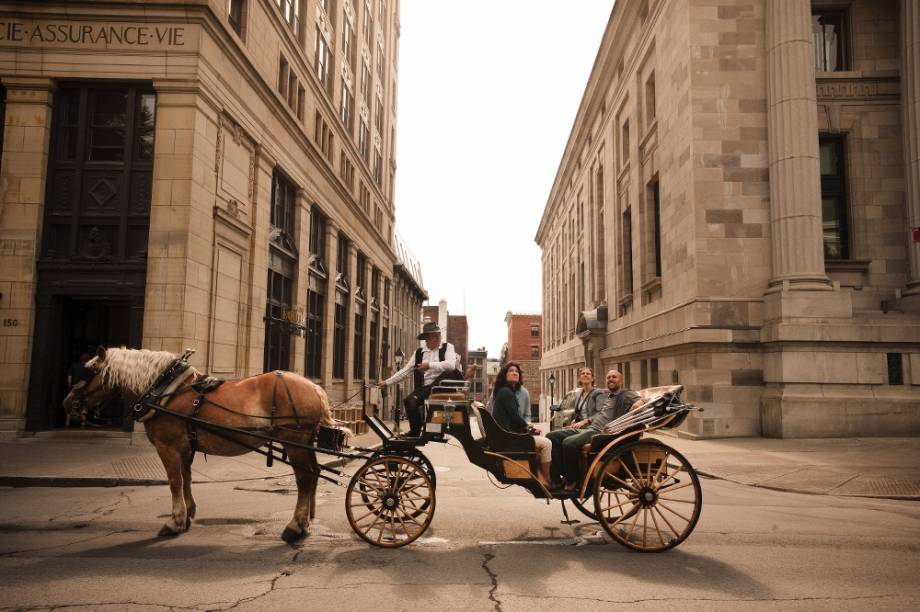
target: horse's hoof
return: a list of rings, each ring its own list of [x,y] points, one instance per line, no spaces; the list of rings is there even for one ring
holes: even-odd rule
[[[192,518],[190,517],[188,517],[186,521],[185,528],[186,531],[189,530],[192,522]]]
[[[296,542],[305,536],[305,532],[298,532],[288,527],[284,529],[281,535],[282,540],[290,544]]]
[[[164,525],[158,533],[158,537],[175,537],[179,535],[179,532],[175,531],[168,527]]]

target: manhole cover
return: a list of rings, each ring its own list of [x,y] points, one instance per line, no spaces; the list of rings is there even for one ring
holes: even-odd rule
[[[165,469],[157,457],[141,457],[113,462],[112,467],[117,477],[121,478],[138,479],[149,479],[164,480],[166,477]]]

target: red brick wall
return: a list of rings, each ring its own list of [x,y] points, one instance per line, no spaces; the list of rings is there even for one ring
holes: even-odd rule
[[[521,363],[525,380],[525,385],[530,393],[532,402],[537,403],[541,391],[541,379],[539,373],[539,366],[542,355],[542,342],[543,328],[541,315],[511,315],[508,331],[508,359]],[[535,324],[539,330],[537,336],[531,336],[531,328]],[[537,346],[537,352],[535,356],[531,353],[531,346]]]
[[[462,362],[464,366],[468,365],[467,356],[468,358],[468,325],[466,315],[449,315],[448,318],[447,340],[453,345],[455,349],[461,356]]]

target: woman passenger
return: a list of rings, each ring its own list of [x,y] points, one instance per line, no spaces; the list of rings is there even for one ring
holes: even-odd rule
[[[528,426],[520,415],[518,404],[515,394],[523,383],[521,368],[517,362],[509,362],[501,368],[495,380],[492,407],[492,414],[499,426],[509,432],[533,435],[539,462],[539,479],[545,487],[550,488],[549,470],[551,459],[551,443],[547,438],[543,437],[538,429]]]

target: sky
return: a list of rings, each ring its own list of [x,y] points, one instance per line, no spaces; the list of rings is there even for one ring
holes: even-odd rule
[[[498,357],[507,336],[505,313],[541,313],[541,253],[534,238],[613,4],[613,0],[577,0],[562,3],[543,0],[474,0],[460,3],[441,0],[402,0],[397,115],[396,228],[420,264],[430,305],[446,298],[450,314],[468,316],[470,349],[485,345],[491,357]]]

